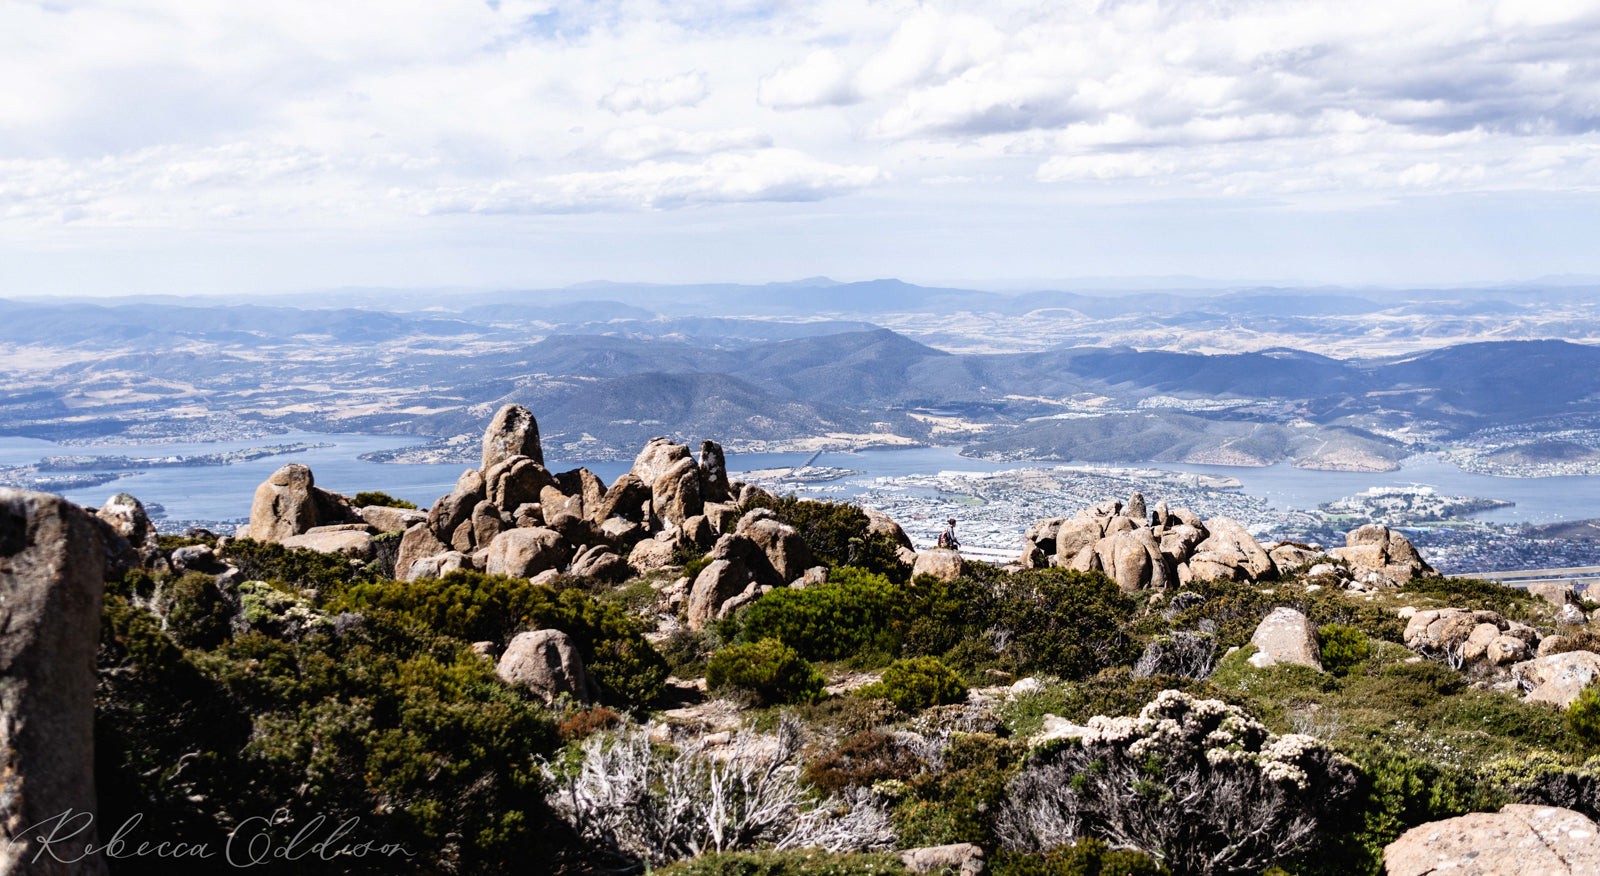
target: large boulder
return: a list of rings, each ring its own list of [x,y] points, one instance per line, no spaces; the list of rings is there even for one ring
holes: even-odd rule
[[[530,578],[547,570],[560,570],[567,562],[570,552],[568,544],[556,531],[542,527],[524,527],[501,532],[488,546],[485,570],[488,574],[524,578]]]
[[[1573,651],[1536,658],[1512,665],[1512,677],[1521,689],[1527,692],[1525,701],[1547,703],[1567,708],[1586,687],[1600,676],[1600,655],[1587,651]]]
[[[471,516],[478,503],[486,499],[486,484],[481,472],[468,468],[458,479],[451,493],[435,502],[428,515],[427,524],[429,528],[439,540],[448,544],[454,544],[456,533],[460,531],[463,524],[470,524]],[[469,544],[457,548],[465,550],[471,549]]]
[[[1069,565],[1085,547],[1091,547],[1106,535],[1106,523],[1104,519],[1080,512],[1078,516],[1062,522],[1056,529],[1055,538],[1056,550],[1055,554],[1058,565]]]
[[[373,559],[372,533],[344,525],[316,527],[308,532],[282,539],[280,543],[287,548],[309,549],[323,553],[339,554],[363,562]]]
[[[871,508],[863,508],[868,520],[868,534],[872,536],[881,535],[886,536],[898,547],[914,549],[914,544],[902,527],[885,513]]]
[[[716,442],[706,439],[702,444],[699,462],[703,499],[707,502],[726,502],[733,498],[723,448]]]
[[[1386,876],[1429,876],[1433,874],[1456,876],[1592,876],[1600,872],[1600,830],[1594,821],[1575,811],[1555,807],[1513,804],[1496,813],[1473,813],[1412,828],[1383,850]]]
[[[279,468],[258,487],[254,496],[246,537],[268,542],[279,542],[288,537],[301,534],[319,524],[317,503],[313,492],[314,478],[310,468],[302,464],[290,463]]]
[[[136,497],[126,493],[118,493],[107,500],[96,515],[104,521],[133,548],[146,556],[152,555],[158,549],[158,534],[143,505]]]
[[[802,576],[815,562],[809,547],[793,527],[778,520],[769,509],[757,508],[749,511],[741,518],[735,528],[735,533],[753,542],[761,553],[752,564],[752,570],[763,583],[773,586],[783,586]]]
[[[1209,554],[1212,561],[1239,568],[1250,580],[1266,580],[1276,576],[1276,568],[1270,555],[1242,525],[1227,517],[1216,517],[1204,523],[1209,536],[1195,547],[1195,554]]]
[[[521,405],[507,404],[498,411],[486,430],[482,440],[481,471],[487,472],[496,464],[512,457],[523,456],[542,466],[544,461],[537,423],[531,412]]]
[[[1140,527],[1121,531],[1101,539],[1094,547],[1102,569],[1125,593],[1144,589],[1165,589],[1173,583],[1159,544],[1148,527]]]
[[[404,531],[417,523],[426,521],[428,513],[418,510],[376,505],[366,505],[357,510],[363,521],[381,533],[388,532]]]
[[[602,480],[587,468],[579,468],[555,475],[555,481],[562,493],[580,499],[581,511],[580,516],[592,519],[594,514],[604,502],[607,492],[606,486]],[[603,522],[603,518],[594,522]]]
[[[637,456],[629,473],[636,477],[647,487],[654,488],[657,480],[669,471],[682,460],[692,458],[686,445],[676,443],[665,437],[657,437],[650,440]]]
[[[450,551],[450,546],[439,539],[426,523],[419,523],[408,528],[402,537],[394,571],[395,577],[401,580],[413,580],[410,571],[413,564],[420,560]]]
[[[0,630],[0,741],[0,764],[4,765],[3,791],[0,795],[0,873],[102,875],[107,869],[99,853],[86,851],[97,844],[93,736],[98,631],[109,557],[124,555],[132,549],[111,526],[58,496],[0,488]],[[81,831],[67,830],[47,846],[40,845],[41,828],[66,813],[83,813],[89,820]]]
[[[590,519],[601,524],[615,516],[636,523],[644,523],[648,521],[653,500],[652,490],[637,475],[628,473],[618,478],[611,486]]]
[[[473,569],[470,558],[460,552],[448,551],[441,554],[418,559],[410,563],[405,573],[396,576],[399,580],[406,581],[441,578],[453,571]]]
[[[1304,614],[1292,608],[1278,607],[1262,620],[1253,635],[1250,643],[1258,649],[1249,662],[1259,667],[1286,663],[1306,666],[1322,671],[1316,628]]]
[[[513,512],[523,504],[539,502],[543,491],[555,484],[555,480],[540,462],[528,456],[517,455],[505,458],[483,472],[486,498],[504,511]]]
[[[1395,585],[1402,585],[1416,577],[1440,578],[1439,573],[1424,560],[1405,536],[1376,523],[1364,525],[1346,534],[1346,547],[1333,549],[1327,553],[1359,569],[1379,573]]]
[[[599,686],[588,672],[575,645],[565,632],[552,628],[521,633],[513,638],[500,658],[496,668],[497,674],[505,683],[525,687],[551,704],[563,693],[581,702],[592,702],[599,699],[601,692]]]
[[[657,516],[671,523],[678,524],[690,517],[701,515],[703,510],[703,502],[700,483],[701,474],[699,464],[691,458],[685,457],[676,461],[665,471],[656,476],[651,488],[653,508]]]
[[[627,562],[606,545],[592,545],[579,552],[572,562],[567,574],[576,577],[583,577],[602,581],[619,582],[631,576],[631,570]]]
[[[943,581],[954,581],[964,573],[964,562],[960,553],[951,549],[936,548],[917,553],[912,572],[913,579],[924,574],[930,575],[936,579]]]
[[[908,849],[900,852],[901,863],[910,872],[916,874],[952,874],[956,876],[981,876],[985,871],[984,850],[979,846],[969,842],[949,845]]]

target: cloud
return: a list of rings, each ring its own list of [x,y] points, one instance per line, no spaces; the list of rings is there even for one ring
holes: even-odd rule
[[[659,126],[641,126],[633,128],[620,129],[609,132],[600,143],[600,150],[608,156],[630,162],[634,162],[674,155],[705,155],[718,152],[764,148],[772,145],[771,136],[752,128],[690,132]]]
[[[713,204],[816,201],[877,184],[885,175],[875,167],[832,164],[792,150],[772,148],[745,153],[722,153],[697,162],[646,161],[618,170],[561,174],[528,182],[499,182],[486,187],[445,189],[398,195],[426,214],[463,213],[552,213],[639,209],[661,210]]]
[[[679,107],[693,107],[709,94],[705,73],[698,71],[692,71],[667,78],[646,80],[641,82],[620,84],[599,101],[602,107],[616,114],[638,111],[655,114]]]
[[[781,69],[761,81],[758,88],[758,100],[762,105],[778,109],[794,109],[827,105],[842,105],[856,102],[859,97],[853,86],[851,68],[835,51],[819,50],[811,54],[798,64]]]

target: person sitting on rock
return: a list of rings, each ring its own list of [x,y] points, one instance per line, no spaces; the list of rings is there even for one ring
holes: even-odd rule
[[[940,535],[938,539],[938,548],[955,550],[959,549],[960,545],[955,532],[956,519],[947,519],[947,527]]]

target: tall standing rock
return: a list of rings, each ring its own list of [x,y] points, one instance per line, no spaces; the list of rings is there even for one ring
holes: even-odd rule
[[[314,480],[310,467],[297,463],[290,463],[281,467],[256,489],[252,505],[247,537],[260,541],[277,542],[285,538],[301,534],[319,524],[317,503],[314,493]]]
[[[706,439],[702,444],[699,462],[702,485],[702,495],[705,502],[727,502],[732,498],[724,452],[720,444]]]
[[[130,549],[110,527],[57,496],[0,488],[0,631],[0,770],[0,873],[88,876],[107,872],[100,854],[85,855],[85,844],[99,844],[94,825],[43,850],[35,838],[63,813],[97,813],[92,759],[96,653],[107,557]]]
[[[525,456],[542,466],[544,462],[537,423],[531,412],[519,404],[509,404],[502,407],[492,420],[483,437],[480,471],[487,472],[496,464],[515,456]]]
[[[665,437],[657,437],[651,439],[637,456],[630,472],[638,478],[645,486],[653,488],[659,478],[670,470],[681,460],[692,458],[686,445],[676,443]]]

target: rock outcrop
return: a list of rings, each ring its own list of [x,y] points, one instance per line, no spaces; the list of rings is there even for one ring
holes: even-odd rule
[[[1558,654],[1553,654],[1518,663],[1511,667],[1511,673],[1519,688],[1526,692],[1525,701],[1553,704],[1565,708],[1571,705],[1584,688],[1600,677],[1600,655],[1587,651],[1571,651]]]
[[[1404,634],[1405,645],[1423,656],[1458,664],[1465,668],[1480,664],[1490,668],[1505,666],[1526,658],[1540,643],[1540,635],[1533,627],[1506,619],[1495,611],[1458,608],[1419,611],[1409,618]]]
[[[564,694],[582,702],[592,702],[599,699],[601,691],[585,667],[576,647],[567,634],[559,630],[543,629],[520,633],[512,639],[499,659],[496,669],[497,675],[506,683],[525,687],[549,703]]]
[[[952,581],[960,577],[964,570],[964,562],[958,551],[942,548],[936,548],[917,553],[912,572],[913,579],[926,573],[941,581]]]
[[[1250,640],[1258,652],[1250,657],[1250,663],[1258,668],[1280,664],[1295,664],[1323,671],[1315,625],[1302,613],[1289,607],[1277,607],[1259,623]]]
[[[544,461],[537,422],[532,413],[525,407],[515,404],[508,404],[500,408],[486,430],[483,438],[480,470],[487,473],[497,464],[518,456],[527,457],[534,463],[542,466]]]
[[[0,764],[4,764],[4,792],[0,794],[0,873],[101,874],[107,872],[100,854],[86,854],[86,845],[99,845],[92,820],[88,828],[41,850],[36,827],[69,812],[96,814],[93,731],[98,633],[108,557],[126,556],[132,549],[110,524],[57,496],[0,488],[0,630],[0,678]],[[76,864],[55,863],[81,858]]]
[[[1346,547],[1333,549],[1328,553],[1366,574],[1361,578],[1380,586],[1402,586],[1414,577],[1437,578],[1441,575],[1427,563],[1403,535],[1379,524],[1367,524],[1349,532],[1346,537]]]
[[[1444,873],[1453,876],[1585,876],[1600,873],[1600,828],[1589,818],[1571,810],[1553,807],[1513,804],[1496,813],[1475,813],[1414,827],[1384,849],[1384,863],[1387,876],[1425,876]]]
[[[302,535],[315,528],[323,526],[365,522],[348,497],[317,488],[310,468],[300,463],[290,463],[281,467],[257,488],[252,505],[249,525],[241,529],[240,535],[260,541],[280,543],[293,536]]]

